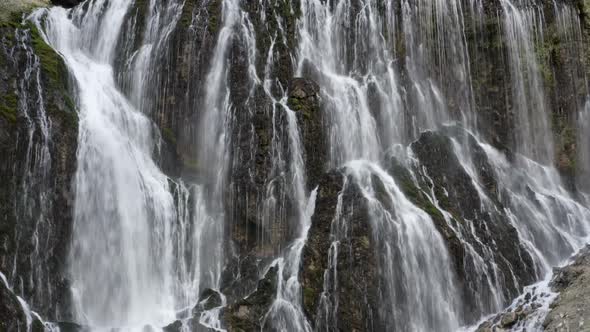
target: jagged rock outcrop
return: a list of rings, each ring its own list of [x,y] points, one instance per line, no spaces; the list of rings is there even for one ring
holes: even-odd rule
[[[325,131],[326,125],[322,113],[320,98],[320,89],[316,82],[309,79],[299,78],[295,78],[289,83],[288,96],[288,106],[292,109],[297,112],[298,124],[300,128],[302,141],[305,154],[307,184],[310,191],[318,184],[327,164],[328,155],[327,139]]]
[[[0,330],[4,331],[25,332],[45,332],[42,321],[41,323],[36,316],[26,317],[31,314],[30,312],[26,312],[22,305],[19,301],[17,297],[3,280],[0,278]]]
[[[467,319],[476,319],[482,312],[470,312],[479,306],[475,303],[482,298],[482,294],[490,295],[491,289],[478,289],[478,281],[473,279],[477,262],[466,250],[468,246],[477,252],[480,257],[486,257],[500,267],[497,282],[503,286],[505,300],[509,300],[520,293],[519,285],[531,283],[536,277],[532,259],[524,247],[515,244],[520,243],[518,234],[503,211],[503,204],[499,201],[495,176],[485,154],[470,134],[457,127],[450,127],[440,131],[423,133],[417,141],[410,145],[419,162],[416,172],[418,178],[419,188],[414,187],[407,178],[401,178],[402,187],[409,197],[416,205],[429,213],[446,242],[458,276]],[[440,207],[451,215],[450,220],[446,220],[438,209],[419,192],[425,193],[432,192]],[[460,161],[458,153],[452,145],[457,144],[467,150],[471,160]],[[478,189],[465,167],[471,167],[476,172]],[[488,264],[490,276],[495,267]],[[481,243],[494,247],[491,252]],[[481,191],[485,194],[482,198]]]
[[[362,331],[379,330],[379,297],[378,293],[379,277],[378,264],[369,223],[366,199],[362,195],[358,187],[352,183],[345,185],[346,177],[341,169],[325,173],[320,179],[315,211],[307,242],[302,253],[302,269],[300,274],[303,296],[303,308],[316,329]],[[347,229],[346,235],[342,238],[336,255],[332,246],[336,235],[332,230],[338,228]],[[336,313],[326,312],[329,304],[339,303]],[[339,287],[335,288],[332,282],[336,282]]]
[[[272,266],[266,273],[264,277],[257,284],[256,290],[242,299],[224,308],[221,314],[226,327],[229,332],[240,332],[262,330],[265,315],[269,310],[276,296],[278,279],[278,266]]]

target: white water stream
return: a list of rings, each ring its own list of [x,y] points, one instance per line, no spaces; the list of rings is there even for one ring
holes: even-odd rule
[[[511,96],[516,117],[518,152],[513,161],[477,136],[471,72],[463,14],[465,2],[457,0],[404,0],[396,7],[392,1],[361,0],[358,5],[349,0],[332,1],[302,0],[298,24],[297,76],[310,76],[320,84],[329,150],[329,167],[345,167],[346,185],[357,185],[367,205],[373,240],[384,251],[377,253],[380,272],[385,283],[380,291],[385,325],[395,331],[455,331],[464,323],[463,306],[449,252],[430,215],[409,201],[383,163],[384,153],[414,140],[425,130],[437,130],[452,119],[474,133],[478,146],[484,151],[497,178],[499,197],[505,209],[499,212],[478,181],[473,159],[463,142],[453,139],[454,153],[471,180],[482,202],[481,211],[507,214],[523,248],[533,259],[536,279],[542,278],[588,240],[590,211],[566,190],[551,162],[554,154],[548,105],[533,44],[543,36],[542,20],[536,9],[521,8],[508,0],[501,0],[502,21],[511,78]],[[285,91],[279,96],[270,88],[274,41],[268,54],[257,54],[255,32],[240,0],[223,0],[218,33],[206,79],[196,154],[205,183],[173,183],[152,160],[160,135],[145,111],[144,99],[156,53],[163,48],[180,15],[181,4],[172,0],[167,6],[152,0],[141,48],[134,54],[131,93],[127,97],[117,84],[115,68],[123,25],[133,1],[95,0],[69,11],[59,8],[36,12],[34,19],[47,40],[63,57],[77,86],[80,125],[75,183],[74,239],[69,269],[77,301],[76,313],[78,321],[102,329],[117,327],[141,330],[146,324],[158,329],[179,318],[176,313],[194,305],[204,288],[218,289],[227,254],[223,242],[227,233],[226,194],[230,169],[234,112],[228,79],[230,63],[229,55],[237,39],[246,47],[249,64],[248,85],[261,86],[272,105],[273,119],[285,114],[288,151],[285,155],[273,135],[274,169],[296,206],[295,239],[284,245],[271,265],[279,267],[277,296],[261,324],[266,328],[287,331],[310,331],[319,324],[334,327],[339,302],[321,298],[322,322],[308,322],[301,304],[302,293],[298,275],[315,203],[315,193],[305,189],[305,160],[297,116],[287,105]],[[481,242],[472,225],[452,225],[450,212],[440,208],[433,191],[428,195],[466,249],[466,257],[473,262],[477,291],[486,292],[475,311],[487,314],[502,309],[511,299],[505,299],[492,244]],[[324,292],[337,292],[337,261],[340,240],[346,236],[346,218],[336,212]],[[284,202],[271,194],[265,199],[265,225],[270,226],[272,212],[279,210]],[[219,329],[219,309],[201,316],[202,323]],[[259,79],[254,68],[257,56],[267,58],[265,77]],[[481,15],[481,3],[469,1],[472,16]],[[513,277],[508,283],[521,288],[513,271],[500,271]],[[416,165],[410,150],[403,155],[407,165]],[[190,263],[174,255],[180,252],[190,252]],[[590,160],[588,151],[580,153],[581,160]],[[588,108],[580,113],[580,120],[588,117]],[[484,249],[475,250],[471,238]]]

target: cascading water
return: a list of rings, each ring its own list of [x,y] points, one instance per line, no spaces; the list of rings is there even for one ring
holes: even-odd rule
[[[232,260],[252,255],[258,279],[272,268],[278,272],[274,297],[258,321],[262,330],[299,331],[347,329],[341,325],[344,285],[340,283],[355,249],[351,243],[359,212],[370,229],[360,243],[375,256],[378,305],[363,328],[408,331],[454,331],[504,307],[528,284],[544,278],[588,239],[590,214],[584,199],[568,191],[553,163],[558,146],[552,134],[549,88],[543,82],[545,73],[536,49],[545,39],[543,10],[529,1],[499,0],[497,11],[509,77],[506,111],[514,116],[513,154],[486,143],[474,90],[480,74],[472,71],[475,47],[470,47],[467,29],[480,39],[485,31],[484,4],[478,0],[325,1],[303,0],[299,3],[228,0],[205,2],[198,10],[191,7],[192,21],[184,17],[188,1],[148,1],[145,20],[128,23],[135,1],[91,0],[71,10],[56,8],[39,11],[32,17],[46,40],[63,56],[76,86],[80,123],[78,142],[73,241],[68,273],[76,299],[76,320],[92,327],[142,329],[146,324],[159,328],[179,319],[186,330],[194,317],[205,327],[223,331],[231,304],[254,290],[251,283],[236,290],[226,285]],[[156,162],[166,134],[157,129],[165,117],[160,102],[170,96],[158,91],[163,74],[158,68],[165,57],[189,58],[170,47],[178,25],[190,22],[188,38],[204,38],[198,27],[202,8],[209,10],[207,28],[214,35],[206,70],[196,83],[194,138],[190,143],[196,177],[169,178]],[[314,292],[304,288],[301,276],[319,189],[309,188],[304,125],[310,112],[293,107],[283,74],[285,58],[289,58],[294,75],[315,80],[319,86],[327,154],[324,167],[339,171],[343,178],[329,229],[329,248],[319,277],[323,279],[315,314],[309,312],[304,299]],[[50,168],[47,132],[51,126],[44,110],[40,85],[37,111],[27,139],[41,141],[40,148],[26,153],[32,172],[25,182],[44,177]],[[555,3],[557,34],[570,44],[581,38],[580,22],[569,5]],[[28,76],[21,83],[22,94],[34,89],[27,82],[39,82],[38,61],[26,47],[26,33],[17,34],[28,57]],[[209,288],[219,293],[219,303],[195,317],[190,316],[202,290]],[[579,135],[578,169],[590,166],[588,143]],[[589,107],[577,106],[580,133],[588,132]],[[347,201],[352,193],[358,194],[360,207]],[[259,185],[254,194],[243,188],[243,183]],[[398,162],[407,179],[396,173],[392,160]],[[506,251],[503,234],[516,242]],[[453,199],[463,199],[464,207],[453,206]],[[571,45],[567,51],[577,55],[581,50]],[[280,48],[293,45],[285,57]],[[240,227],[256,227],[239,235]],[[238,316],[250,314],[239,307]],[[140,37],[129,31],[145,31]],[[260,42],[265,31],[268,43]],[[584,78],[576,86],[587,86]]]
[[[20,98],[19,109],[26,120],[26,131],[21,139],[26,145],[27,149],[24,153],[25,158],[19,183],[14,185],[21,196],[15,205],[16,214],[20,223],[30,220],[34,221],[34,226],[32,230],[22,229],[23,234],[16,234],[20,238],[32,237],[30,245],[35,249],[29,258],[21,257],[17,254],[14,258],[14,269],[9,276],[20,288],[20,294],[36,289],[40,290],[43,286],[49,288],[44,277],[49,272],[40,269],[47,269],[46,265],[36,265],[35,262],[47,260],[46,252],[52,249],[42,240],[49,238],[52,231],[48,214],[51,213],[52,203],[49,188],[51,169],[50,140],[51,122],[46,113],[44,95],[41,78],[40,62],[33,50],[29,45],[30,35],[29,31],[17,29],[16,34],[17,43],[12,52],[16,66],[19,55],[25,58],[25,70],[23,78],[18,82],[18,94]],[[19,266],[18,261],[26,259],[31,270],[31,279],[16,281]],[[43,301],[40,292],[34,295],[35,302]]]
[[[407,200],[391,177],[379,165],[380,155],[386,150],[409,139],[403,125],[408,123],[414,136],[422,129],[432,127],[447,118],[442,93],[431,79],[425,77],[428,73],[418,74],[419,63],[430,61],[429,55],[424,53],[424,46],[416,38],[413,30],[407,32],[406,43],[417,48],[408,54],[406,61],[417,72],[407,69],[420,110],[405,116],[404,105],[400,95],[405,93],[397,77],[396,55],[391,52],[396,23],[391,17],[381,19],[376,1],[364,1],[358,13],[350,1],[339,1],[331,6],[318,1],[302,1],[301,40],[299,59],[299,72],[304,74],[309,64],[322,87],[329,119],[330,153],[332,165],[339,166],[345,163],[350,171],[350,182],[359,186],[368,204],[369,217],[377,245],[381,272],[383,279],[380,297],[385,317],[381,317],[388,329],[424,331],[436,329],[449,331],[457,328],[461,322],[458,314],[459,302],[455,297],[454,278],[442,240],[438,239],[431,218]],[[405,28],[412,26],[415,11],[433,18],[436,14],[459,25],[454,34],[441,33],[441,37],[454,37],[453,45],[462,40],[458,18],[457,2],[452,1],[450,9],[444,2],[436,2],[437,6],[424,3],[417,5],[404,2]],[[333,221],[329,271],[324,276],[324,293],[337,292],[337,257],[340,243],[347,234],[337,230],[348,227],[338,214]],[[334,328],[333,314],[338,306],[338,299],[323,297],[318,325],[330,329]],[[434,55],[440,61],[455,59],[458,53],[463,57],[457,60],[460,64],[467,64],[464,48],[454,49],[449,56],[442,53]],[[381,203],[375,198],[376,186],[373,176],[386,188],[386,203]],[[457,74],[463,78],[465,87],[470,86],[466,79],[468,69],[464,67]],[[424,14],[422,6],[431,11]],[[357,22],[352,27],[346,22]],[[362,163],[354,159],[366,159]]]
[[[464,31],[462,2],[426,2],[405,1],[401,5],[405,51],[406,80],[396,79],[398,55],[389,50],[401,50],[386,37],[395,34],[396,22],[379,17],[376,3],[367,0],[359,9],[346,0],[327,5],[314,1],[303,1],[302,8],[299,73],[313,75],[321,84],[328,114],[331,158],[333,165],[360,158],[378,162],[380,154],[391,146],[413,139],[423,130],[439,128],[446,121],[457,118],[464,127],[473,128],[477,122],[473,110],[472,81]],[[513,108],[519,122],[517,132],[518,152],[525,154],[514,161],[523,171],[523,177],[515,178],[513,172],[508,173],[500,153],[486,145],[482,145],[499,179],[501,199],[506,205],[506,211],[498,211],[495,203],[485,194],[468,150],[460,148],[465,142],[455,142],[455,154],[472,182],[482,203],[481,210],[487,214],[506,213],[512,226],[517,230],[524,249],[533,258],[536,279],[549,273],[548,267],[559,263],[581,245],[587,232],[587,209],[565,192],[557,174],[551,167],[537,164],[526,157],[547,163],[553,156],[551,129],[548,119],[547,104],[541,81],[541,75],[533,44],[542,38],[542,19],[535,8],[520,9],[508,1],[502,1],[503,19],[512,80]],[[474,265],[472,286],[474,294],[487,294],[474,303],[479,314],[500,310],[511,298],[504,294],[507,288],[518,290],[521,286],[510,263],[500,262],[506,258],[496,256],[492,247],[482,242],[481,234],[471,226],[455,225],[451,214],[436,203],[437,197],[432,191],[430,197],[467,250],[470,263]],[[453,273],[439,266],[450,277],[432,280],[432,287],[442,291],[425,302],[439,303],[440,308],[451,305],[450,312],[437,311],[437,306],[429,307],[411,306],[407,303],[395,303],[391,310],[397,314],[406,307],[421,308],[402,318],[396,316],[392,321],[408,323],[393,325],[399,329],[430,330],[435,326],[440,330],[453,330],[467,318],[459,315],[461,304],[449,299],[448,294],[457,290],[445,282],[453,277]],[[324,276],[324,294],[337,293],[337,256],[339,243],[347,236],[344,216],[337,215],[333,222],[329,273]],[[323,326],[330,328],[338,299],[322,296],[320,319],[327,319]],[[469,2],[473,21],[481,12],[481,4]],[[371,192],[374,184],[351,177],[362,189]],[[385,258],[380,267],[388,280],[395,280],[396,272],[387,272]],[[445,250],[442,245],[433,256],[424,255],[434,261],[443,259]],[[389,224],[372,223],[382,237]],[[365,164],[365,172],[375,173],[378,165],[359,163],[357,168]],[[390,92],[387,99],[378,93],[368,94],[373,90]],[[542,216],[532,206],[540,203],[545,212]],[[410,214],[400,217],[407,222],[419,214]],[[532,200],[525,190],[532,190],[538,197]],[[416,251],[409,251],[408,260],[415,259]],[[402,283],[405,290],[412,289],[412,283]],[[377,121],[386,111],[388,121]],[[400,198],[390,203],[400,209]],[[508,264],[501,273],[498,264]],[[419,323],[411,318],[422,315]],[[416,283],[416,290],[420,290],[423,283]],[[412,270],[402,268],[402,275]],[[433,243],[422,238],[424,245]],[[553,243],[544,249],[542,243]],[[425,271],[414,271],[413,277]],[[448,91],[438,86],[453,87]],[[412,294],[420,299],[420,291]],[[380,127],[376,123],[393,125]],[[528,265],[523,257],[520,264]],[[524,176],[529,172],[537,177]],[[371,202],[371,195],[364,195]]]
[[[515,140],[518,145],[518,152],[545,163],[551,162],[553,155],[553,151],[550,122],[548,117],[547,104],[536,54],[534,50],[534,44],[538,38],[543,38],[542,23],[542,15],[535,6],[520,10],[511,1],[505,0],[501,2],[504,12],[504,27],[508,45],[510,69],[513,84],[512,89],[512,99],[517,121],[518,131]]]
[[[50,10],[45,18],[46,39],[62,54],[78,86],[80,115],[78,166],[76,177],[73,247],[70,263],[70,272],[74,289],[79,300],[77,311],[78,319],[92,326],[128,326],[152,323],[162,325],[175,319],[174,310],[171,232],[176,215],[167,177],[161,173],[151,158],[153,144],[153,125],[119,91],[114,80],[113,65],[120,28],[132,1],[92,1],[86,9],[79,7],[70,12],[58,8]]]

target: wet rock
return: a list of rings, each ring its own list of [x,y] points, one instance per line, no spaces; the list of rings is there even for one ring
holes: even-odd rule
[[[491,322],[487,321],[486,321],[477,327],[476,332],[492,332],[493,330],[493,325]]]
[[[216,330],[211,329],[199,323],[200,314],[198,314],[193,317],[187,319],[183,321],[177,320],[170,324],[162,327],[163,332],[212,332]],[[152,332],[150,331],[141,331],[144,332]]]
[[[278,267],[272,266],[267,272],[263,279],[258,282],[257,289],[252,293],[246,297],[234,303],[223,309],[222,314],[222,318],[229,332],[236,331],[248,331],[261,330],[262,319],[268,311],[276,296],[278,277]]]
[[[590,246],[585,246],[573,259],[573,263],[567,266],[555,270],[551,285],[554,290],[560,292],[560,294],[551,305],[551,309],[543,323],[544,331],[590,331]]]
[[[71,320],[69,290],[69,285],[64,276],[68,250],[71,239],[73,204],[72,183],[76,168],[76,158],[78,131],[78,120],[76,106],[70,93],[71,86],[67,69],[60,56],[46,44],[32,24],[21,25],[19,20],[8,25],[0,25],[0,89],[0,171],[0,177],[6,180],[0,188],[0,271],[7,272],[8,281],[41,316],[49,320]],[[26,74],[35,77],[34,72],[27,74],[29,49],[39,58],[40,80],[29,78],[26,84],[20,85]],[[51,124],[46,143],[41,134],[45,125],[35,113],[41,109],[37,102],[43,99],[46,121]],[[49,154],[45,162],[41,160],[44,148]],[[41,88],[42,99],[37,88],[37,82]],[[23,42],[17,44],[17,36]],[[34,134],[29,136],[32,129]]]
[[[59,323],[54,323],[59,329],[60,332],[90,332],[91,328],[76,323],[68,322],[57,322]]]
[[[323,118],[320,106],[319,86],[312,80],[301,78],[294,78],[290,83],[288,91],[289,98],[288,102],[288,106],[297,113],[297,117],[300,128],[305,154],[306,171],[308,187],[311,191],[318,183],[320,177],[325,171],[325,167],[327,163],[328,154],[327,141],[328,137],[325,135]]]
[[[208,310],[218,307],[222,305],[222,295],[217,291],[210,289],[205,289],[201,294],[199,298],[199,302],[193,310],[193,315],[196,316],[202,312]]]
[[[334,170],[323,175],[320,179],[315,211],[307,242],[303,250],[300,277],[303,294],[303,308],[316,330],[337,330],[341,329],[353,331],[380,330],[378,285],[379,281],[378,264],[369,221],[366,202],[357,186],[351,184],[343,188],[345,176],[341,170]],[[331,235],[332,227],[339,227],[332,222],[345,222],[348,230],[347,236],[339,241],[338,260],[330,265],[330,249],[333,239]],[[335,317],[325,311],[320,301],[347,303],[338,307]],[[338,289],[324,289],[325,278],[332,278],[337,270]],[[340,193],[342,202],[341,221],[335,221]]]
[[[221,292],[226,296],[229,303],[231,303],[246,296],[255,290],[257,286],[259,278],[259,269],[268,261],[259,259],[256,255],[250,254],[242,258],[238,257],[233,257],[229,262],[222,274],[221,279]]]
[[[17,298],[7,286],[0,279],[0,330],[5,331],[26,331],[26,318]]]
[[[512,326],[517,323],[518,318],[517,313],[513,312],[509,312],[502,316],[500,323],[501,327],[506,328],[508,328]]]
[[[181,321],[178,320],[162,328],[164,332],[181,332],[183,328],[183,325]]]
[[[403,191],[412,202],[430,214],[437,228],[445,239],[459,279],[459,287],[462,291],[465,307],[466,319],[475,321],[487,310],[473,311],[476,307],[475,303],[485,294],[491,295],[491,290],[485,287],[476,290],[472,287],[479,283],[472,277],[478,274],[473,270],[476,264],[465,248],[465,240],[482,257],[494,262],[499,268],[500,278],[504,284],[503,290],[507,299],[516,297],[520,292],[518,285],[531,283],[535,278],[532,258],[524,248],[513,246],[520,242],[516,230],[511,224],[498,197],[495,175],[485,153],[472,136],[460,127],[444,127],[439,131],[430,131],[422,133],[419,139],[410,145],[419,162],[419,167],[413,171],[417,176],[416,183],[407,175],[403,175],[402,167],[391,167],[390,171],[399,182]],[[450,214],[451,220],[447,221],[442,214],[422,193],[432,192],[438,201],[438,206]],[[456,146],[473,156],[469,160],[462,160]],[[477,183],[482,185],[477,189],[466,167],[470,167]],[[490,203],[495,208],[482,208]],[[515,272],[516,284],[510,271]],[[485,197],[480,196],[480,190],[485,193]]]

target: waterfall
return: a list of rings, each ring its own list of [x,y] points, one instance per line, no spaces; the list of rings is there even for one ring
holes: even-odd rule
[[[62,55],[77,85],[80,122],[77,172],[75,178],[74,240],[70,262],[70,273],[74,288],[80,299],[77,310],[79,320],[93,326],[127,326],[150,323],[163,325],[173,320],[175,305],[172,295],[173,278],[171,233],[176,214],[167,178],[158,168],[151,157],[154,144],[153,125],[119,90],[115,81],[113,66],[120,29],[132,1],[91,1],[87,9],[79,7],[69,12],[59,8],[53,8],[47,14],[44,27],[47,39]]]
[[[551,101],[556,88],[547,82],[554,73],[545,68],[549,56],[539,49],[551,38],[562,38],[578,72],[584,71],[579,44],[584,30],[571,5],[553,2],[555,31],[546,30],[545,9],[529,0],[501,0],[492,9],[482,0],[354,0],[246,1],[242,0],[180,1],[90,0],[69,10],[57,7],[38,10],[30,18],[44,38],[63,58],[73,82],[79,116],[77,167],[74,184],[74,222],[67,271],[75,301],[75,321],[95,329],[154,330],[179,322],[183,329],[231,329],[227,317],[259,316],[255,323],[262,331],[333,331],[359,327],[343,326],[349,307],[362,308],[350,315],[364,318],[362,329],[402,331],[458,331],[506,307],[523,291],[531,292],[531,284],[544,279],[544,288],[553,269],[589,240],[590,212],[585,183],[571,189],[561,167],[564,147],[574,145],[577,182],[590,170],[590,92],[585,75],[576,74],[569,90],[577,134],[563,137],[572,119],[556,119]],[[52,208],[46,183],[52,168],[50,116],[46,115],[39,59],[33,54],[27,30],[16,30],[17,49],[26,57],[26,76],[18,81],[19,109],[27,122],[25,165],[17,208],[22,218],[35,218],[35,255],[42,255],[47,210]],[[482,84],[496,84],[475,69],[483,48],[473,41],[489,33],[502,40],[494,50],[505,62],[505,80],[497,95],[505,98],[487,109],[478,98]],[[291,103],[292,80],[314,81],[319,87],[318,110],[300,110]],[[354,276],[377,290],[350,304],[344,279],[360,258],[371,275]],[[319,252],[322,268],[312,276],[320,286],[314,308],[307,307],[309,289],[305,289],[306,250]],[[326,143],[326,154],[319,176],[340,175],[337,191],[323,192],[327,184],[309,169],[311,145]],[[180,171],[169,173],[161,159],[170,130],[186,131],[176,150]],[[256,293],[256,281],[272,276],[276,270],[273,293],[265,308],[250,309],[249,297]],[[506,113],[503,124],[513,127],[507,143],[489,134],[488,113]],[[322,142],[311,142],[305,131],[316,111],[320,113]],[[328,220],[316,218],[322,193],[335,203]],[[199,296],[213,292],[220,297],[211,309],[197,310],[207,299]],[[28,327],[37,318],[24,300],[19,298]],[[178,95],[168,91],[171,79],[183,79]],[[44,271],[35,271],[29,284],[44,284]],[[202,68],[181,68],[175,73],[165,72],[183,61]],[[319,235],[328,244],[322,253],[311,240]],[[184,42],[196,43],[198,52],[178,46]],[[321,221],[326,233],[312,233]],[[539,327],[541,314],[528,326]],[[488,32],[488,24],[496,24],[498,31]],[[143,18],[133,16],[142,9]],[[187,100],[174,99],[183,93]]]
[[[406,199],[393,178],[379,166],[382,153],[397,144],[405,142],[410,138],[403,124],[409,124],[413,135],[423,129],[433,127],[448,118],[442,92],[426,72],[420,73],[430,61],[430,55],[423,52],[424,47],[414,34],[414,30],[405,31],[407,44],[418,46],[406,56],[412,92],[416,95],[419,108],[412,113],[406,112],[401,96],[405,91],[398,79],[397,55],[390,51],[395,48],[393,37],[396,25],[393,19],[380,17],[376,1],[363,1],[358,13],[349,0],[338,1],[331,6],[320,1],[302,1],[302,19],[300,23],[300,36],[299,72],[312,71],[322,86],[322,96],[327,102],[326,111],[329,119],[330,161],[334,166],[348,165],[350,181],[359,187],[368,204],[368,216],[378,251],[382,281],[380,297],[386,328],[394,330],[428,331],[435,329],[449,331],[458,328],[460,301],[454,296],[457,292],[443,241],[438,236],[430,217]],[[402,4],[406,28],[413,27],[414,11],[426,15],[431,20],[436,16],[442,26],[449,26],[454,33],[441,31],[439,53],[431,55],[442,62],[452,59],[463,65],[467,64],[465,48],[455,49],[447,56],[444,38],[454,38],[453,45],[463,45],[457,2],[451,1],[451,9],[442,1],[432,5],[426,3],[412,4],[406,1]],[[329,329],[335,328],[333,320],[339,301],[326,295],[338,291],[337,279],[339,245],[347,235],[345,216],[335,215],[332,226],[329,270],[324,275],[324,289],[317,325]],[[470,104],[468,74],[468,68],[456,68],[456,74],[464,80],[466,99]],[[382,185],[385,189],[385,202],[380,202],[376,197]],[[423,36],[425,42],[433,42],[432,36]],[[432,12],[424,13],[422,6]]]
[[[534,43],[543,38],[542,14],[536,6],[520,9],[508,0],[502,0],[501,4],[504,11],[503,23],[508,46],[510,70],[512,78],[512,94],[513,106],[518,128],[515,141],[517,151],[532,158],[548,164],[553,158],[553,140],[550,136],[551,130],[547,108],[547,103],[536,53],[534,49]]]

